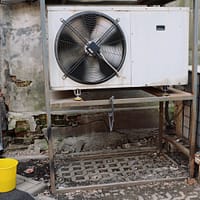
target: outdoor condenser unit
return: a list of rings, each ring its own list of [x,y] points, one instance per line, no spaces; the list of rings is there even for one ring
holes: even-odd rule
[[[187,84],[188,70],[188,46],[189,24],[189,8],[149,7],[113,6],[49,6],[48,11],[49,59],[50,85],[53,90],[65,90],[84,89],[107,88],[137,87],[150,86],[177,85]]]

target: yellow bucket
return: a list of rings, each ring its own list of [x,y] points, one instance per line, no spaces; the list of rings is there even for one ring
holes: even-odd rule
[[[4,158],[0,159],[0,192],[8,192],[14,190],[16,187],[16,174],[18,162],[17,160],[9,158]]]

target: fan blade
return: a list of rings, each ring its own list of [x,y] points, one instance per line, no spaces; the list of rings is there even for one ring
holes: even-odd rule
[[[61,19],[62,24],[63,22],[64,28],[62,30],[61,34],[69,35],[72,38],[78,43],[80,43],[84,44],[84,45],[88,43],[88,36],[86,35],[89,35],[83,25],[81,20],[78,18],[75,19],[70,22],[70,23],[68,22],[63,19]]]
[[[118,20],[114,20],[103,14],[96,12],[88,11],[90,12],[84,12],[80,14],[77,14],[71,17],[66,21],[62,19],[63,24],[58,33],[56,37],[55,46],[55,50],[56,58],[60,67],[66,76],[77,82],[84,84],[97,84],[102,83],[117,75],[119,76],[118,72],[122,65],[125,57],[126,46],[124,37],[123,33],[118,25]]]
[[[75,69],[71,72],[70,77],[73,77],[73,80],[80,82],[83,82],[84,81],[83,77],[85,73],[86,61],[87,58],[84,58],[81,63],[79,61],[79,66],[75,68],[73,68]]]
[[[77,30],[82,37],[88,42],[89,41],[89,37],[90,33],[88,28],[85,23],[85,19],[84,21],[83,17],[79,17],[81,18],[76,18],[73,22],[71,26],[76,30]]]
[[[93,41],[97,41],[105,32],[107,30],[112,26],[111,22],[100,16],[98,16],[96,20],[96,26],[94,27],[92,33],[91,31],[90,40]]]
[[[97,58],[92,57],[88,57],[87,62],[86,74],[84,75],[86,75],[85,78],[87,81],[92,83],[93,82],[97,82],[103,79],[104,77],[105,79],[105,74],[102,73],[100,67],[99,63]]]
[[[104,45],[102,44],[106,44],[111,45],[111,46],[119,43],[122,42],[122,38],[121,35],[116,27],[115,26],[112,30],[103,37],[102,38],[104,39],[100,39],[99,46]]]
[[[97,16],[95,12],[95,14],[93,13],[88,13],[81,16],[81,18],[83,23],[89,34],[88,37],[89,41],[90,40],[92,39],[89,37],[94,29],[96,25],[97,21],[98,15]]]
[[[79,47],[77,46],[81,47],[81,45],[80,45],[74,41],[73,43],[73,41],[68,39],[69,40],[61,39],[60,37],[59,42],[59,43],[63,43],[67,45],[68,47],[68,49],[73,48],[76,46]]]
[[[84,54],[76,60],[73,64],[74,65],[69,66],[71,67],[65,66],[67,67],[69,68],[65,68],[66,70],[66,74],[70,75],[80,67],[85,60],[87,55],[85,54]]]
[[[63,42],[62,40],[58,42],[57,53],[61,66],[70,66],[74,64],[77,59],[78,58],[82,56],[85,52],[84,53],[84,49],[79,46],[74,44],[75,45],[70,45],[70,42],[66,41]]]
[[[80,45],[80,44],[75,41],[74,40],[74,39],[69,36],[68,37],[64,37],[64,35],[63,35],[61,36],[60,36],[56,43],[56,49],[58,49],[60,51],[68,51],[72,50],[73,52],[73,49],[79,50],[79,51],[84,49],[84,47]]]
[[[113,46],[105,45],[101,45],[101,50],[100,50],[103,55],[108,62],[113,66],[117,68],[120,64],[122,60],[123,56],[123,47],[121,43],[118,44]]]
[[[102,58],[107,65],[109,67],[115,72],[118,77],[120,76],[116,68],[106,59],[102,53],[100,53],[101,58]]]
[[[106,41],[104,40],[108,40],[108,38],[111,38],[112,36],[112,39],[114,34],[118,34],[117,29],[115,24],[112,24],[104,33],[97,41],[96,40],[97,45],[101,46],[100,45]]]
[[[60,33],[59,37],[58,38],[64,41],[70,41],[80,46],[84,46],[84,44],[82,40],[83,39],[81,39],[72,31],[67,27],[65,26]]]
[[[100,65],[101,73],[103,73],[106,78],[108,78],[114,74],[116,74],[116,72],[112,69],[113,68],[109,66],[108,63],[106,63],[104,59],[101,57],[103,56],[99,57],[99,61]]]
[[[82,81],[83,82],[92,84],[97,83],[102,80],[106,77],[104,73],[102,73],[98,59],[97,59],[93,57],[88,56],[84,61],[85,62],[82,62],[80,67],[76,69],[72,75],[76,77],[77,79]]]

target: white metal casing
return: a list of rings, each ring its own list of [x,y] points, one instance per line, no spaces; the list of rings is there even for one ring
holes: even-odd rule
[[[53,90],[69,90],[78,88],[83,89],[108,88],[136,87],[151,86],[174,85],[182,85],[187,84],[188,70],[188,60],[189,15],[189,9],[176,7],[171,8],[167,7],[147,7],[117,6],[113,7],[107,6],[48,6],[48,13],[49,64],[50,78],[50,85]],[[76,82],[70,79],[71,78],[62,79],[63,75],[64,75],[57,63],[55,56],[54,46],[56,35],[62,24],[60,20],[62,18],[66,20],[74,14],[84,11],[95,11],[93,10],[106,14],[114,19],[119,18],[119,24],[124,33],[127,45],[127,49],[125,61],[120,71],[119,70],[120,77],[116,76],[103,83],[94,85],[82,84]]]

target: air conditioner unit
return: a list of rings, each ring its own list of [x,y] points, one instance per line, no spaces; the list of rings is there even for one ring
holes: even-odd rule
[[[149,7],[115,6],[48,6],[48,13],[49,66],[50,78],[50,85],[53,90],[93,89],[100,88],[111,88],[134,87],[152,86],[173,85],[180,85],[187,84],[188,70],[188,45],[189,23],[189,8]]]

